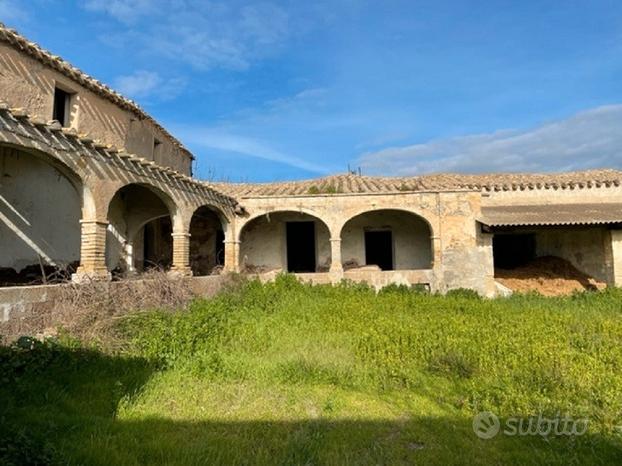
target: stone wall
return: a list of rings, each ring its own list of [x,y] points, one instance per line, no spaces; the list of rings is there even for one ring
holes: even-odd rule
[[[0,44],[0,100],[8,103],[11,107],[22,108],[32,115],[40,116],[45,122],[53,118],[53,110],[54,88],[58,87],[75,94],[71,99],[70,118],[71,127],[93,138],[126,150],[139,156],[187,174],[191,173],[191,158],[172,143],[164,133],[149,121],[141,120],[131,112],[123,109],[79,85],[75,81],[4,44]],[[154,138],[161,142],[154,154]]]

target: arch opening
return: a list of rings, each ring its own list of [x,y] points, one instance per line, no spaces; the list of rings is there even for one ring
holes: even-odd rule
[[[195,211],[190,222],[190,265],[194,276],[201,276],[219,273],[225,265],[225,223],[222,219],[222,214],[221,214],[209,206],[202,206]]]
[[[79,177],[66,167],[61,167],[31,152],[7,146],[0,146],[0,286],[29,285],[68,281],[79,265],[80,253],[80,224],[82,205],[82,189]]]
[[[111,200],[108,210],[108,226],[106,238],[106,263],[114,278],[121,278],[139,272],[143,272],[150,269],[167,269],[171,267],[173,254],[172,221],[171,214],[165,200],[151,188],[137,184],[130,184],[120,189]]]
[[[279,211],[269,213],[250,220],[243,228],[240,235],[240,268],[243,272],[258,273],[273,271],[285,271],[295,273],[302,273],[325,272],[329,270],[331,262],[330,233],[326,224],[320,219],[309,214],[291,211]]]
[[[345,223],[341,231],[341,245],[342,263],[344,270],[353,269],[361,267],[372,267],[382,270],[409,270],[428,269],[432,268],[433,255],[432,240],[432,231],[427,221],[418,215],[407,211],[394,209],[384,209],[365,212],[352,218]]]

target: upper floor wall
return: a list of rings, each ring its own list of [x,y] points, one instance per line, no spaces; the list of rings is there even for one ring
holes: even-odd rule
[[[78,132],[166,167],[171,168],[187,175],[191,175],[192,155],[175,139],[136,106],[136,111],[131,110],[132,104],[111,91],[110,94],[127,105],[121,106],[104,96],[105,92],[97,93],[66,75],[6,43],[0,42],[0,101],[4,101],[11,107],[22,108],[30,115],[36,116],[45,121],[64,116],[63,126],[73,128]]]

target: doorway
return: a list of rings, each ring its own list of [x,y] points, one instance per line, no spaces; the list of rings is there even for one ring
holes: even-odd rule
[[[366,265],[377,265],[382,270],[394,270],[393,257],[393,243],[392,232],[389,230],[383,230],[381,231],[365,231],[365,249]]]
[[[303,221],[299,222],[286,222],[287,271],[295,273],[312,272],[316,272],[316,248],[315,225],[314,221]]]

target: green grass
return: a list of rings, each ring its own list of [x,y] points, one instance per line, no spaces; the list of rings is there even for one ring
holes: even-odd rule
[[[335,464],[619,464],[622,460],[622,441],[617,426],[622,424],[622,290],[553,299],[530,295],[488,301],[461,291],[442,298],[394,286],[377,294],[362,285],[307,286],[285,276],[270,284],[246,283],[213,299],[195,302],[185,312],[143,312],[128,317],[120,323],[126,349],[117,355],[73,343],[68,339],[36,345],[31,349],[4,347],[0,353],[0,464],[83,464],[94,465]],[[583,436],[497,436],[491,440],[481,440],[473,434],[472,417],[482,410],[491,410],[502,418],[567,415],[589,419],[589,431]]]

